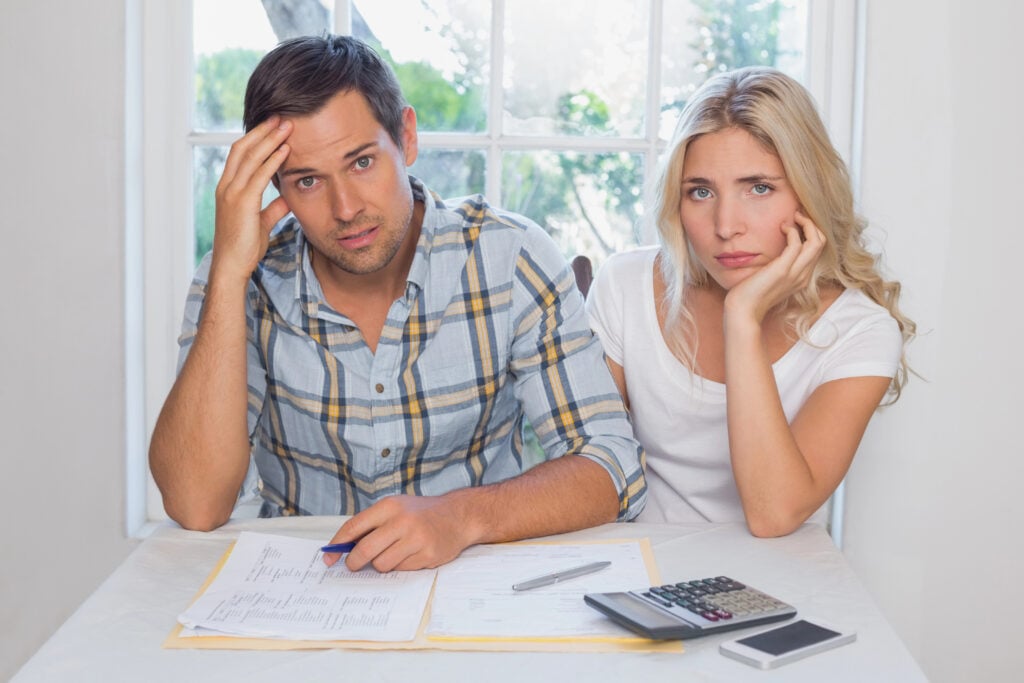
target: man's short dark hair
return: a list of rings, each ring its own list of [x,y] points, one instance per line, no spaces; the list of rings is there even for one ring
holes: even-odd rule
[[[363,95],[375,117],[399,148],[403,147],[401,140],[403,110],[407,105],[393,71],[370,46],[351,36],[326,35],[293,38],[282,42],[262,58],[249,80],[245,96],[243,121],[245,132],[250,130],[273,115],[308,115],[316,113],[335,95],[341,92],[355,91]]]

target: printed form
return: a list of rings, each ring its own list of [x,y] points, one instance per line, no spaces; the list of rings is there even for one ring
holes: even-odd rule
[[[632,639],[636,636],[586,604],[583,599],[585,593],[622,591],[649,587],[651,580],[639,541],[582,543],[554,543],[483,545],[468,548],[453,562],[439,569],[428,630],[429,638],[514,638],[537,639],[595,637]],[[525,591],[513,591],[512,585],[546,574],[604,560],[611,561],[609,568],[561,582]]]
[[[379,573],[372,567],[351,573],[341,561],[330,567],[323,565],[320,541],[243,531],[222,568],[205,592],[177,620],[187,628],[181,635],[214,635],[311,640],[409,641],[414,639],[428,601],[436,570]]]

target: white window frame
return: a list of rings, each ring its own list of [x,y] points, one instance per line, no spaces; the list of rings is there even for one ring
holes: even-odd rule
[[[149,474],[147,455],[149,436],[176,374],[177,342],[187,289],[194,269],[192,221],[193,213],[191,177],[194,145],[231,145],[236,133],[194,133],[189,125],[193,94],[192,1],[126,0],[127,231],[125,248],[126,284],[126,531],[129,536],[143,536],[158,522],[166,519],[160,495]],[[850,164],[855,181],[859,175],[859,126],[862,40],[866,0],[813,0],[809,2],[806,85],[818,103],[836,146]],[[645,154],[644,179],[651,178],[664,143],[658,136],[662,0],[650,0],[649,72],[647,100],[647,135],[643,138],[505,137],[501,129],[503,44],[492,40],[488,132],[480,134],[420,132],[420,148],[485,149],[487,154],[486,195],[495,199],[501,196],[501,154],[507,150],[611,150]],[[336,0],[334,32],[350,33],[349,0]],[[502,35],[505,0],[493,0],[492,36]],[[833,516],[833,536],[841,528],[841,489]]]

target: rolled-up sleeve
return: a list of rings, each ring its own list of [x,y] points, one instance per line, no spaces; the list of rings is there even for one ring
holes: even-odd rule
[[[641,512],[646,500],[646,485],[644,477],[644,452],[634,437],[628,415],[605,362],[601,345],[590,329],[582,295],[577,288],[571,269],[549,236],[537,226],[530,226],[517,258],[513,288],[513,342],[511,368],[515,381],[515,391],[548,459],[569,455],[584,456],[601,465],[611,477],[619,497],[619,521],[631,520]]]

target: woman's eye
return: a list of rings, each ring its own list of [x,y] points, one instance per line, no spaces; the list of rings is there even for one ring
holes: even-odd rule
[[[711,192],[708,188],[702,187],[698,187],[694,188],[690,191],[690,196],[694,199],[702,200],[711,197]]]
[[[754,194],[761,195],[768,194],[772,188],[767,184],[762,183],[758,183],[753,185],[752,189]]]

